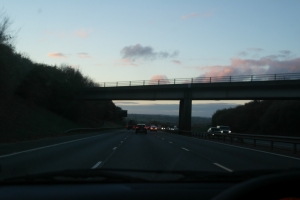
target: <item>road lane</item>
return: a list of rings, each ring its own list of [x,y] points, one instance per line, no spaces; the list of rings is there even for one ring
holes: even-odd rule
[[[158,135],[167,139],[167,140],[179,145],[179,146],[183,146],[188,147],[189,150],[208,157],[213,160],[217,163],[221,163],[233,170],[273,169],[284,169],[297,167],[300,168],[300,159],[294,158],[290,158],[283,156],[274,155],[267,153],[252,150],[227,144],[218,143],[213,141],[209,141],[196,138],[187,137],[161,131],[156,134]]]
[[[13,175],[24,175],[27,173],[36,173],[69,169],[89,169],[93,170],[101,168],[149,170],[186,170],[230,172],[240,170],[271,169],[282,169],[300,167],[300,160],[269,154],[235,146],[173,134],[159,131],[154,133],[152,132],[135,134],[134,130],[119,130],[89,138],[77,140],[71,140],[63,144],[54,145],[47,147],[14,155],[0,157],[1,171],[1,179]]]
[[[21,142],[4,144],[0,144],[0,157],[6,155],[19,152],[26,151],[39,148],[43,148],[47,146],[56,145],[60,144],[61,143],[70,142],[74,140],[81,140],[83,139],[97,136],[101,134],[106,134],[111,132],[115,132],[124,131],[124,129],[118,129],[116,130],[105,130],[101,131],[82,134],[68,135],[57,137],[40,139],[36,140],[25,141]]]
[[[70,169],[90,169],[98,162],[106,159],[110,155],[113,150],[113,148],[119,145],[121,141],[129,135],[128,131],[122,130],[124,131],[116,131],[105,134],[100,134],[96,137],[92,137],[82,140],[72,142],[47,148],[43,148],[35,151],[31,151],[20,154],[0,158],[1,172],[1,178],[9,176],[13,174],[19,175],[23,175],[27,173],[37,173]]]
[[[159,137],[156,137],[154,133],[148,131],[148,134],[140,133],[136,134],[132,134],[123,145],[118,148],[117,151],[100,167],[108,169],[110,168],[117,169],[130,169],[153,170],[189,170],[212,171],[225,171],[214,165],[212,161],[207,157],[203,157],[196,154],[190,153],[187,150],[171,144],[167,141]]]

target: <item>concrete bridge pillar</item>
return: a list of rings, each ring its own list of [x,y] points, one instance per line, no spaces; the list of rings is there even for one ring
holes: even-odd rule
[[[180,100],[179,111],[179,130],[187,131],[191,131],[191,117],[192,103],[192,99],[188,98],[187,98]]]

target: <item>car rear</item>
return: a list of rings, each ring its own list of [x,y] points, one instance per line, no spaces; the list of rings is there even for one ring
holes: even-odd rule
[[[136,135],[138,132],[142,132],[146,134],[147,134],[147,126],[144,124],[137,124],[135,127],[135,131]]]

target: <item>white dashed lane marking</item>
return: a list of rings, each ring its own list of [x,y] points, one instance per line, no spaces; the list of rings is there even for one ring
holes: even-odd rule
[[[103,162],[101,161],[100,161],[96,163],[91,169],[95,169]]]
[[[234,171],[232,170],[217,163],[212,163],[215,165],[229,172],[230,172]]]

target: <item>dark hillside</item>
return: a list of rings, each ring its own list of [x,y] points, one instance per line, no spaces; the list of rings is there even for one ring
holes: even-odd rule
[[[252,101],[243,105],[238,106],[234,108],[225,109],[219,110],[215,112],[212,118],[212,126],[223,125],[229,125],[233,132],[242,133],[266,134],[271,135],[296,136],[300,136],[299,126],[300,118],[300,100],[265,100],[263,101]]]
[[[59,67],[36,63],[32,62],[27,56],[17,53],[12,44],[13,37],[7,34],[9,22],[8,18],[4,18],[0,20],[0,143],[6,141],[16,141],[24,139],[39,138],[48,135],[55,135],[60,134],[67,129],[79,127],[99,127],[108,124],[121,124],[123,119],[117,115],[121,108],[116,106],[112,101],[80,101],[75,99],[76,95],[85,87],[98,86],[95,82],[88,77],[84,76],[80,71],[69,66],[64,65]]]

